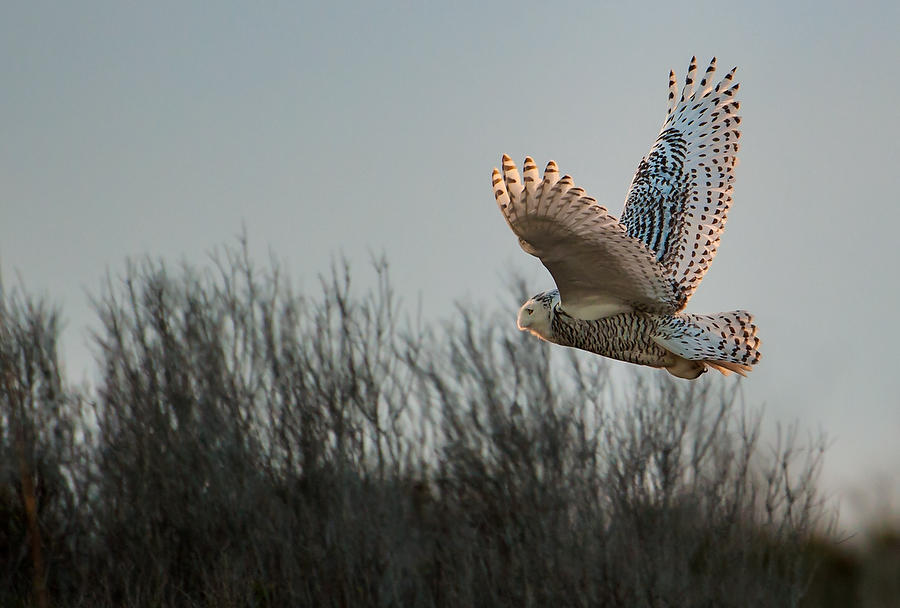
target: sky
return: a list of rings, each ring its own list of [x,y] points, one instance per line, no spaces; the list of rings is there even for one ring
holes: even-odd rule
[[[96,293],[106,273],[120,274],[127,258],[145,254],[203,265],[211,251],[245,230],[256,259],[280,258],[299,290],[312,290],[336,256],[346,255],[363,283],[371,253],[385,253],[399,296],[434,322],[452,313],[456,301],[490,308],[509,304],[512,324],[518,307],[507,296],[508,275],[523,274],[534,294],[552,287],[552,279],[536,259],[522,253],[494,204],[489,175],[503,154],[534,157],[540,166],[552,158],[585,190],[617,215],[638,162],[654,141],[665,114],[669,68],[682,80],[692,54],[703,65],[716,55],[721,69],[739,66],[742,135],[733,206],[717,257],[687,311],[705,313],[745,308],[754,313],[763,342],[763,359],[742,386],[749,403],[764,406],[767,425],[798,423],[801,433],[831,437],[823,479],[845,513],[869,509],[874,501],[900,508],[900,384],[893,369],[900,340],[897,229],[900,224],[900,3],[764,2],[619,2],[149,3],[4,2],[0,15],[0,264],[6,283],[18,280],[62,307],[67,325],[63,341],[71,380],[91,379],[87,328],[94,320],[87,294]]]

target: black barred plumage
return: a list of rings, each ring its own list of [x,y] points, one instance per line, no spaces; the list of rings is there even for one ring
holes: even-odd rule
[[[672,359],[671,353],[661,346],[653,342],[653,330],[656,316],[644,313],[623,313],[595,320],[588,321],[556,313],[551,323],[553,341],[558,344],[576,348],[627,362],[656,367],[663,367],[666,362]]]
[[[744,375],[759,359],[757,328],[747,311],[737,311],[715,315],[698,315],[679,313],[672,315],[659,315],[637,312],[619,314],[593,320],[582,320],[567,314],[557,306],[549,306],[549,331],[544,338],[560,345],[572,347],[626,362],[668,369],[677,375],[695,377],[703,373],[708,365],[726,373],[733,371]],[[541,303],[553,302],[558,293],[555,289],[540,296]]]
[[[674,72],[670,72],[666,118],[651,151],[639,164],[628,193],[620,222],[566,176],[560,177],[556,164],[550,160],[541,180],[535,161],[526,156],[522,178],[510,156],[503,155],[502,172],[495,169],[492,177],[495,199],[524,251],[540,258],[553,276],[559,289],[540,294],[523,305],[518,316],[518,326],[550,341],[633,363],[661,367],[680,377],[695,378],[709,366],[726,374],[733,371],[743,374],[759,361],[759,340],[750,314],[742,311],[712,315],[693,315],[680,312],[699,284],[716,253],[731,203],[740,132],[734,68],[714,88],[715,57],[697,83],[697,61],[692,57],[683,89],[679,92]]]

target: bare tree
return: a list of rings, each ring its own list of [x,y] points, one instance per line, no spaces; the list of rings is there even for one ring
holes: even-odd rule
[[[82,464],[82,450],[76,441],[81,402],[77,394],[64,385],[58,354],[59,315],[44,299],[28,297],[21,289],[8,290],[0,281],[0,513],[0,570],[0,604],[26,595],[23,573],[30,572],[30,595],[35,606],[49,606],[48,577],[54,574],[57,585],[70,585],[67,574],[56,570],[57,562],[70,559],[75,548],[71,543],[77,508],[75,486]]]

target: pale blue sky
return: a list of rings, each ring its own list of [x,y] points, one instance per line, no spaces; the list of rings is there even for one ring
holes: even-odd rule
[[[824,429],[833,439],[826,470],[829,486],[842,494],[886,478],[900,488],[900,384],[894,369],[900,334],[896,320],[900,173],[900,10],[897,3],[531,3],[192,3],[22,3],[0,7],[0,266],[8,280],[18,271],[29,286],[62,304],[69,325],[64,342],[77,380],[83,372],[87,324],[93,318],[84,292],[95,291],[107,269],[119,272],[126,256],[146,253],[201,263],[210,249],[232,239],[244,224],[260,260],[270,248],[286,262],[296,285],[312,288],[335,254],[345,252],[363,277],[369,250],[386,252],[399,292],[412,305],[421,297],[427,318],[440,319],[459,298],[494,307],[504,293],[504,277],[511,268],[525,273],[535,294],[553,285],[539,263],[520,251],[494,205],[489,179],[502,153],[534,156],[540,165],[553,158],[591,194],[617,212],[636,166],[656,136],[664,114],[669,68],[683,78],[691,54],[703,63],[716,54],[723,69],[738,64],[744,122],[734,204],[719,254],[688,310],[703,313],[744,307],[755,313],[763,341],[763,361],[744,384],[750,403],[766,403],[767,422],[799,420],[802,429]]]

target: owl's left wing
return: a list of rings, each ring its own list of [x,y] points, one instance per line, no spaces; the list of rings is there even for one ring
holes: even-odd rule
[[[732,198],[734,175],[737,159],[740,118],[737,114],[739,103],[734,99],[740,85],[733,82],[735,67],[717,85],[711,85],[717,61],[713,58],[702,79],[695,85],[697,70],[696,58],[692,58],[684,88],[679,94],[674,72],[670,72],[668,112],[661,131],[649,154],[640,163],[629,190],[621,220],[630,235],[640,240],[650,248],[675,284],[681,308],[696,289],[715,256]]]
[[[593,319],[632,310],[665,313],[673,312],[677,307],[677,298],[671,281],[665,274],[665,270],[654,258],[652,253],[642,242],[627,234],[625,228],[592,198],[586,196],[583,189],[575,187],[569,175],[560,178],[555,162],[548,163],[543,179],[539,180],[538,170],[532,158],[525,158],[523,182],[513,161],[504,154],[501,172],[495,169],[492,176],[495,197],[501,211],[525,251],[538,257],[553,276],[560,293],[562,307],[568,314],[584,319]]]

